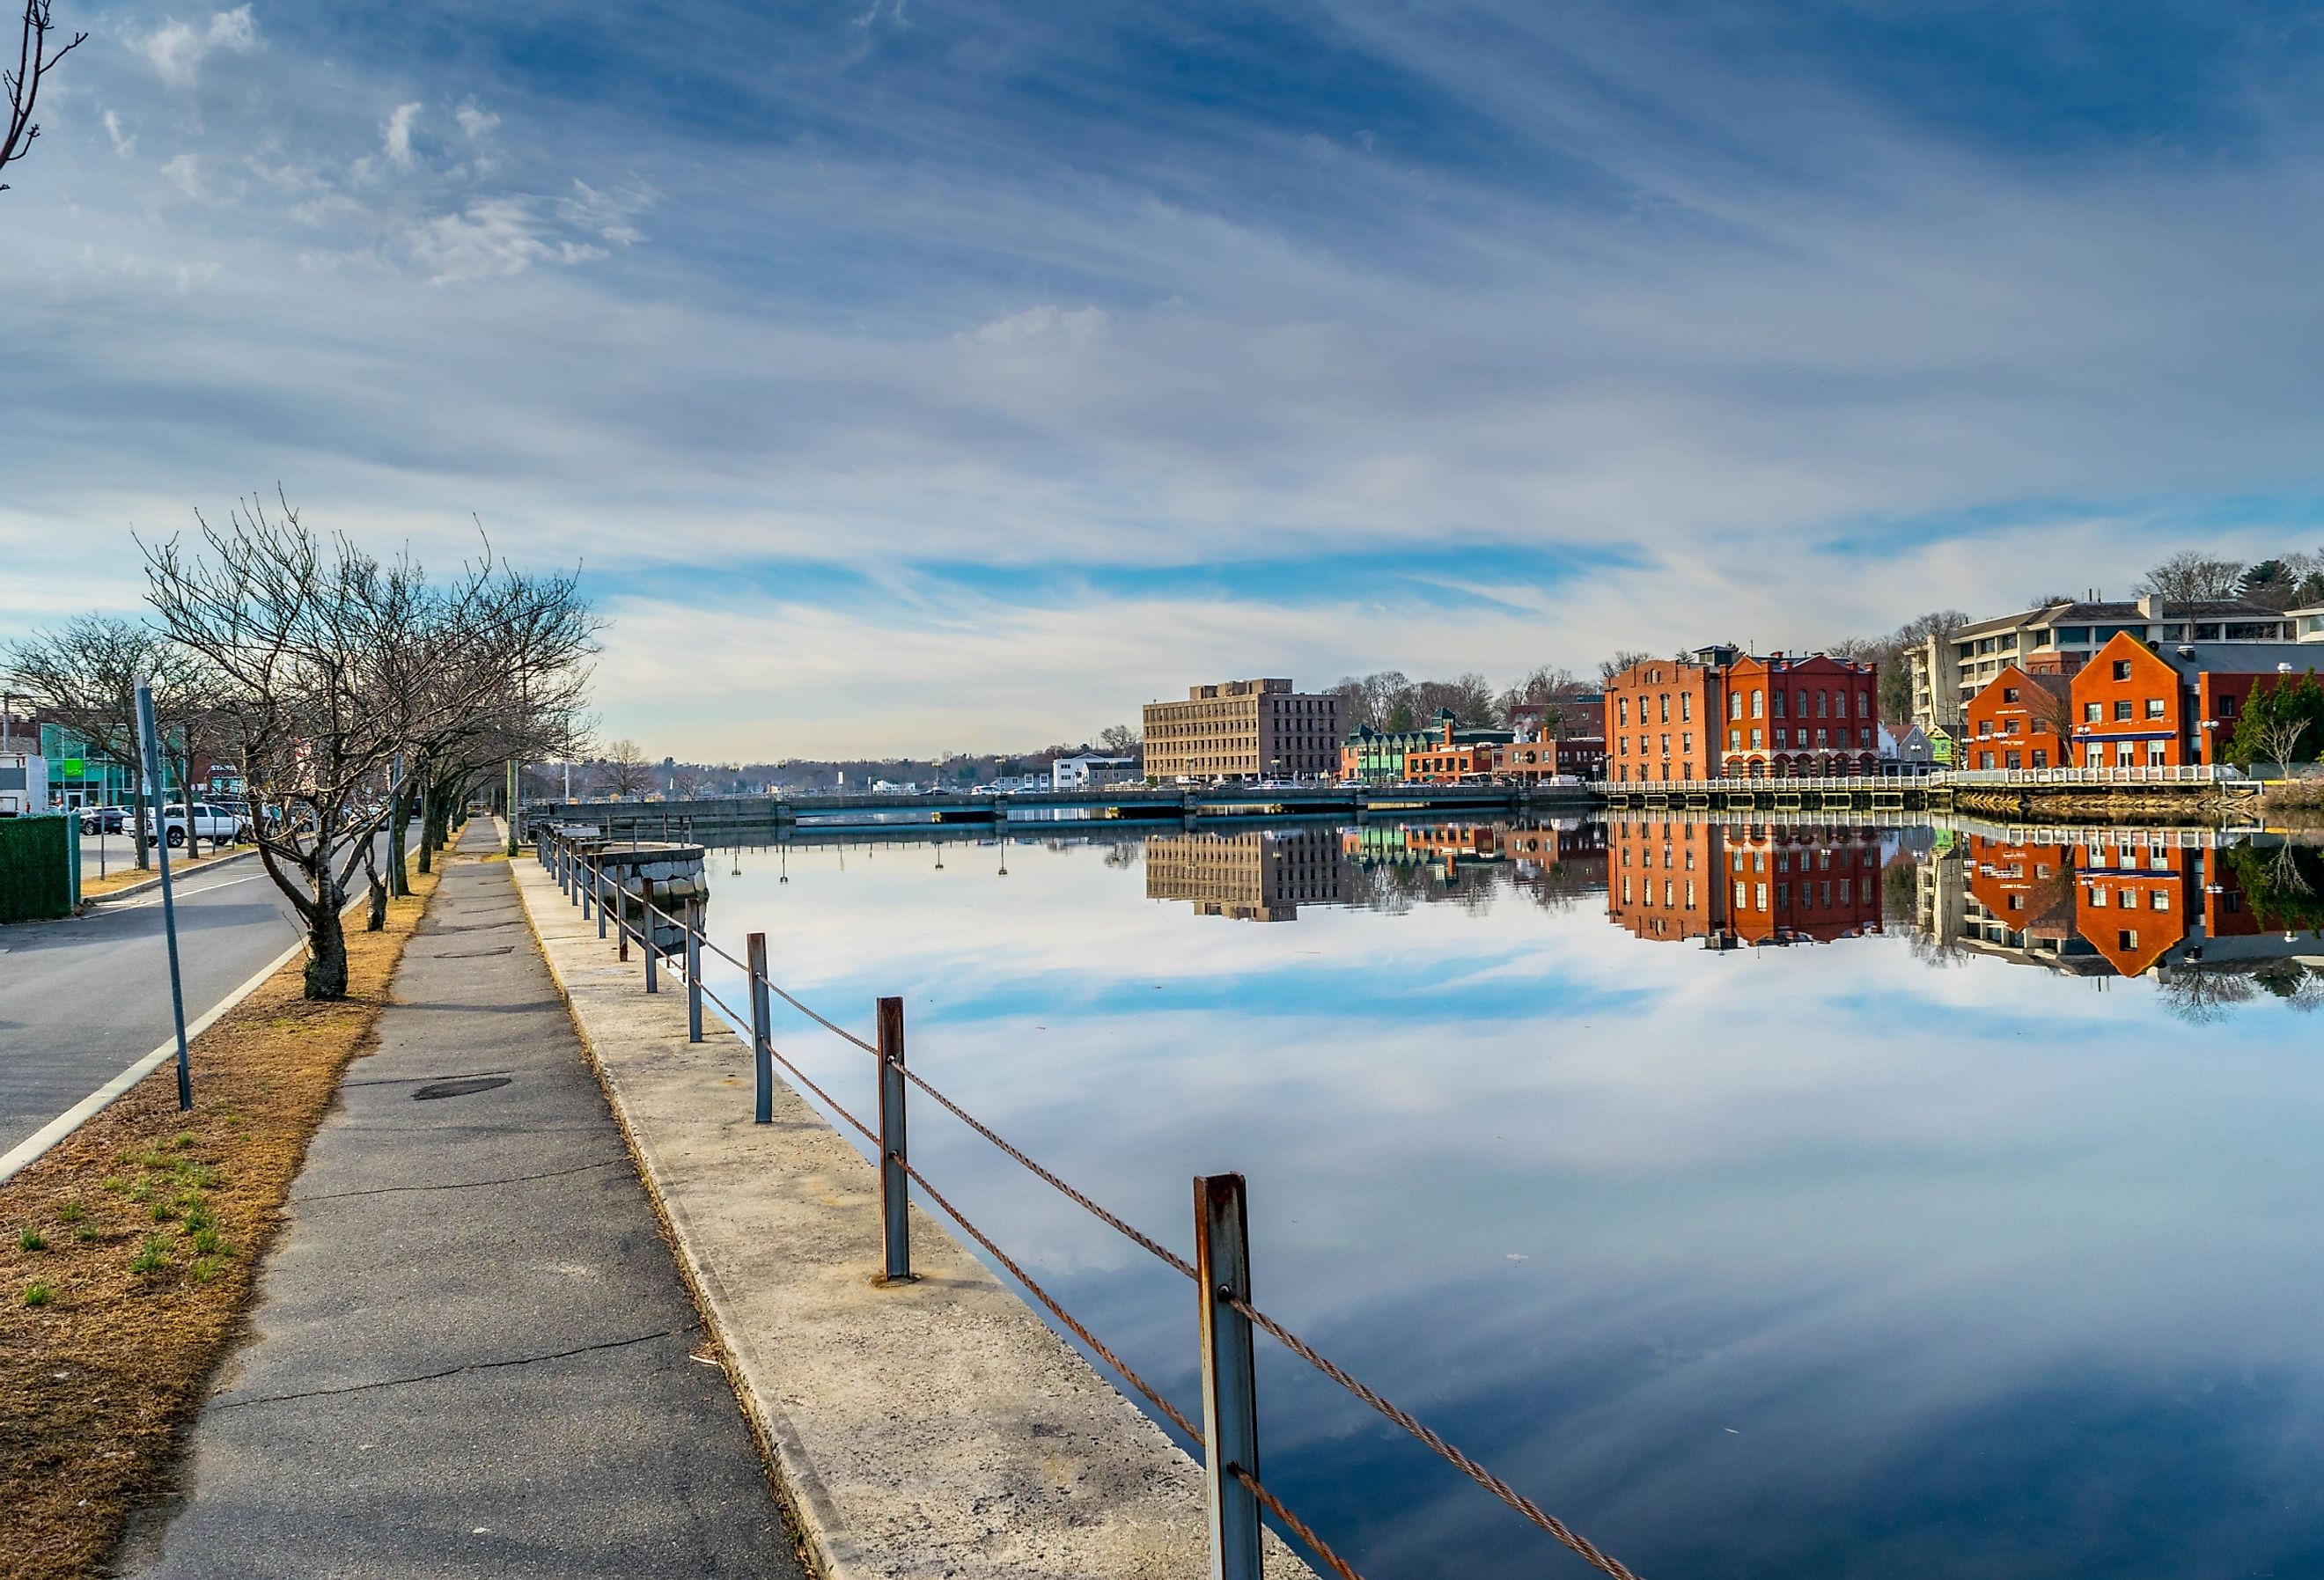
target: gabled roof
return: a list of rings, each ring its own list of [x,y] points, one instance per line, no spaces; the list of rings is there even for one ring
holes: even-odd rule
[[[2205,672],[2225,674],[2264,674],[2275,672],[2281,665],[2289,664],[2294,676],[2313,670],[2324,671],[2324,653],[2316,643],[2278,642],[2226,642],[2161,643],[2154,651],[2175,670],[2188,677]]]

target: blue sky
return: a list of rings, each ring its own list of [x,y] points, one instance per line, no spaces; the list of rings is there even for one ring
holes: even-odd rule
[[[1230,675],[1523,670],[1719,639],[1810,647],[1947,603],[1978,611],[2056,587],[2121,590],[2153,556],[2190,541],[2240,553],[2324,541],[2324,302],[2314,287],[2324,214],[2324,23],[2312,7],[2151,4],[936,4],[613,5],[72,5],[92,36],[43,99],[47,135],[1,199],[0,633],[138,596],[134,542],[280,481],[318,524],[452,559],[476,515],[516,559],[580,559],[613,624],[599,690],[604,730],[684,757],[922,752],[1080,739],[1191,681]]]

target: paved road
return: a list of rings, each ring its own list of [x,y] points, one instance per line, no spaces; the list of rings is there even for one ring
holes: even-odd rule
[[[253,1342],[238,1352],[192,1430],[182,1501],[163,1529],[136,1532],[119,1571],[156,1580],[417,1580],[422,1576],[493,1576],[496,1580],[799,1580],[800,1573],[756,1449],[723,1371],[693,1358],[706,1344],[624,1144],[529,931],[505,864],[455,864],[400,966],[375,1052],[352,1065],[293,1189],[289,1224],[263,1266]]]
[[[0,927],[0,1152],[5,1152],[172,1035],[168,973],[158,889],[62,920]],[[176,886],[188,1018],[201,1014],[303,937],[293,911],[254,858],[211,870],[196,869]]]

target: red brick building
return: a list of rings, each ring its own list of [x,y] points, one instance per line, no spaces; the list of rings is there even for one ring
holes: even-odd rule
[[[1776,652],[1764,656],[1740,655],[1725,665],[1723,772],[1728,778],[1832,776],[1877,772],[1877,667],[1815,653],[1801,658]]]
[[[2052,670],[2030,670],[2014,664],[2006,667],[1970,700],[1965,711],[1963,739],[1957,747],[1957,766],[1976,770],[2049,768],[2072,765],[2073,719],[2072,682],[2070,676]]]
[[[1701,938],[1712,947],[1828,941],[1881,930],[1880,836],[1871,828],[1840,830],[1655,819],[1609,824],[1609,918],[1642,938],[1665,942]]]

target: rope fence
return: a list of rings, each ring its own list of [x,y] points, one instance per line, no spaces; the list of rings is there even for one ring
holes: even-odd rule
[[[1192,1262],[1107,1209],[1015,1146],[903,1062],[901,1000],[881,1001],[881,1043],[867,1042],[783,989],[764,972],[710,942],[693,903],[683,917],[656,906],[650,894],[609,880],[602,850],[552,828],[540,834],[540,860],[576,904],[616,897],[622,948],[634,932],[647,956],[683,960],[695,1039],[699,1040],[699,1005],[715,1005],[728,1029],[789,1076],[871,1144],[882,1173],[881,1194],[890,1276],[909,1266],[902,1182],[908,1179],[1076,1338],[1204,1452],[1213,1511],[1213,1574],[1230,1580],[1259,1580],[1257,1513],[1263,1508],[1341,1580],[1363,1580],[1356,1569],[1221,1444],[1243,1443],[1256,1464],[1256,1410],[1249,1335],[1260,1331],[1369,1406],[1611,1580],[1640,1580],[1636,1573],[1256,1307],[1247,1295],[1249,1261],[1240,1175],[1197,1178],[1197,1257]],[[903,1141],[906,1086],[916,1087],[997,1150],[1170,1269],[1203,1286],[1205,1426],[1199,1426],[1073,1315],[911,1162]],[[844,1041],[874,1057],[881,1069],[878,1127],[859,1119],[775,1047],[761,1005],[745,1017],[702,982],[698,963],[705,952],[743,972],[755,998],[761,988]],[[657,918],[686,937],[682,950],[666,951],[654,937]],[[769,1121],[762,1063],[759,1120]],[[753,934],[751,952],[763,954],[762,940]],[[1224,1214],[1204,1204],[1231,1203]]]

